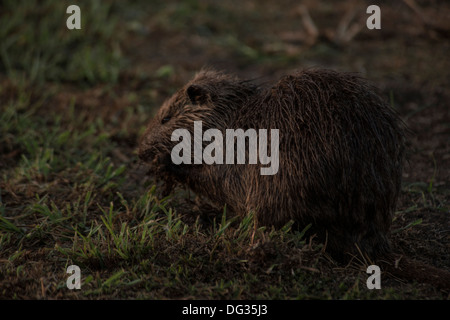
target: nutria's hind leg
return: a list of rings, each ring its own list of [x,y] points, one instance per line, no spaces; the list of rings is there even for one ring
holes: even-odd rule
[[[341,226],[336,227],[330,227],[326,230],[318,231],[319,240],[326,245],[326,250],[336,261],[345,263],[353,258],[368,262],[372,262],[390,252],[391,252],[391,248],[390,243],[385,233],[378,230],[370,230],[367,232],[362,234],[357,228],[352,229],[348,228],[346,229]]]

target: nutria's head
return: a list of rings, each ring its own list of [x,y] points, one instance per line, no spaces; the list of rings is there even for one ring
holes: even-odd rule
[[[194,121],[202,121],[203,129],[216,128],[220,130],[227,128],[227,124],[235,117],[235,113],[249,97],[257,91],[256,87],[250,83],[225,74],[210,70],[202,70],[187,84],[164,103],[156,115],[150,122],[147,129],[141,139],[139,147],[139,156],[141,160],[153,163],[156,167],[170,160],[171,149],[179,142],[171,141],[172,132],[177,129],[187,129],[193,135]]]

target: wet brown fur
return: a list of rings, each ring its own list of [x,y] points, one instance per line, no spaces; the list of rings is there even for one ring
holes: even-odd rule
[[[174,180],[207,197],[219,205],[224,205],[241,216],[253,211],[259,224],[280,227],[293,219],[300,228],[310,224],[323,241],[327,240],[327,249],[337,260],[343,260],[349,254],[358,255],[362,253],[371,259],[388,256],[393,262],[388,236],[401,185],[401,178],[405,149],[405,130],[402,121],[369,83],[355,74],[319,69],[309,69],[285,76],[272,86],[259,87],[250,82],[211,70],[204,70],[166,101],[150,124],[141,141],[139,152],[141,159],[151,162],[154,173],[164,179],[170,187]],[[171,133],[178,128],[188,129],[193,134],[193,121],[203,121],[203,131],[215,127],[225,133],[225,129],[279,129],[280,139],[279,151],[280,159],[278,174],[264,176],[260,174],[261,165],[248,164],[242,165],[174,165],[170,158],[171,149],[179,142],[171,142]]]

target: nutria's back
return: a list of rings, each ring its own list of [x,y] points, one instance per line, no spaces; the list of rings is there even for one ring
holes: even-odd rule
[[[163,106],[143,137],[140,148],[140,158],[154,162],[156,172],[169,180],[175,179],[219,204],[224,205],[242,215],[254,210],[258,224],[281,226],[293,218],[300,228],[311,223],[314,229],[323,239],[327,238],[327,248],[336,257],[361,251],[372,257],[389,252],[388,235],[400,188],[402,168],[405,146],[403,125],[395,113],[367,82],[354,74],[315,69],[300,72],[284,77],[271,87],[261,88],[235,78],[211,71],[201,72]],[[169,137],[176,128],[185,128],[192,131],[194,120],[202,120],[205,128],[216,128],[225,133],[225,129],[279,129],[279,171],[273,175],[260,175],[260,164],[178,165],[172,164],[168,155],[175,144]]]

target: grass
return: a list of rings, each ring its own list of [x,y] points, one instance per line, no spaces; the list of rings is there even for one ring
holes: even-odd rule
[[[121,148],[109,132],[110,123],[82,121],[87,117],[86,111],[77,111],[75,102],[68,105],[68,112],[41,114],[49,97],[44,96],[22,101],[26,92],[18,87],[16,96],[2,107],[1,135],[3,150],[2,154],[8,165],[1,170],[0,195],[0,246],[1,258],[0,295],[4,298],[126,298],[153,299],[172,298],[237,299],[330,299],[403,298],[397,291],[385,291],[381,294],[365,289],[364,271],[355,271],[350,277],[343,271],[322,270],[329,262],[317,245],[311,246],[304,234],[292,231],[290,223],[280,230],[255,229],[251,213],[242,220],[227,216],[226,207],[209,223],[201,223],[199,217],[193,221],[188,212],[176,205],[179,200],[176,195],[160,199],[155,185],[132,180],[134,191],[129,188],[134,161],[122,162],[109,156],[115,148]],[[71,291],[66,288],[66,267],[73,264],[78,265],[82,273],[82,291]],[[397,232],[405,230],[415,225],[410,224]],[[40,281],[44,282],[44,291],[40,290]],[[28,111],[20,107],[28,104]],[[134,121],[140,123],[137,115]],[[335,280],[336,273],[341,280]]]
[[[66,20],[69,16],[66,12],[66,8],[70,5],[70,1],[55,1],[49,0],[39,1],[33,0],[28,2],[4,1],[2,5],[0,25],[0,44],[1,71],[14,78],[24,76],[32,83],[44,83],[44,81],[85,81],[92,84],[98,81],[115,82],[117,79],[121,63],[121,53],[117,38],[118,27],[115,16],[111,14],[113,7],[113,1],[78,1],[77,3],[82,9],[82,30],[69,30],[64,27]],[[103,44],[97,47],[98,42]]]
[[[339,266],[322,252],[322,246],[301,232],[292,229],[291,223],[278,230],[255,227],[251,213],[241,219],[229,216],[225,208],[201,214],[195,209],[190,194],[178,188],[175,194],[162,198],[157,184],[145,174],[145,168],[137,161],[136,144],[155,108],[184,81],[179,72],[186,71],[176,61],[159,61],[150,74],[144,75],[139,68],[149,68],[148,62],[139,60],[136,69],[132,68],[130,50],[146,50],[145,45],[133,47],[139,34],[147,32],[147,24],[164,35],[175,35],[182,38],[194,34],[207,40],[213,52],[228,52],[242,64],[292,66],[303,58],[265,52],[263,34],[271,35],[265,18],[276,20],[277,14],[265,16],[247,4],[239,11],[232,5],[213,2],[188,1],[180,6],[159,1],[152,5],[148,21],[148,4],[134,0],[127,5],[111,1],[78,1],[82,11],[82,30],[70,31],[65,28],[67,1],[3,1],[0,10],[0,299],[131,299],[367,299],[446,298],[445,293],[387,280],[380,291],[368,291],[365,285],[367,275],[362,266]],[[405,186],[403,193],[407,200],[396,215],[395,237],[402,238],[427,225],[423,212],[448,210],[445,194],[449,191],[435,186],[439,178],[436,162],[433,158],[431,181],[417,180]],[[70,290],[66,287],[67,267],[74,264],[81,268],[82,290]],[[259,34],[253,34],[252,24],[267,28]],[[197,18],[185,29],[194,12]]]

